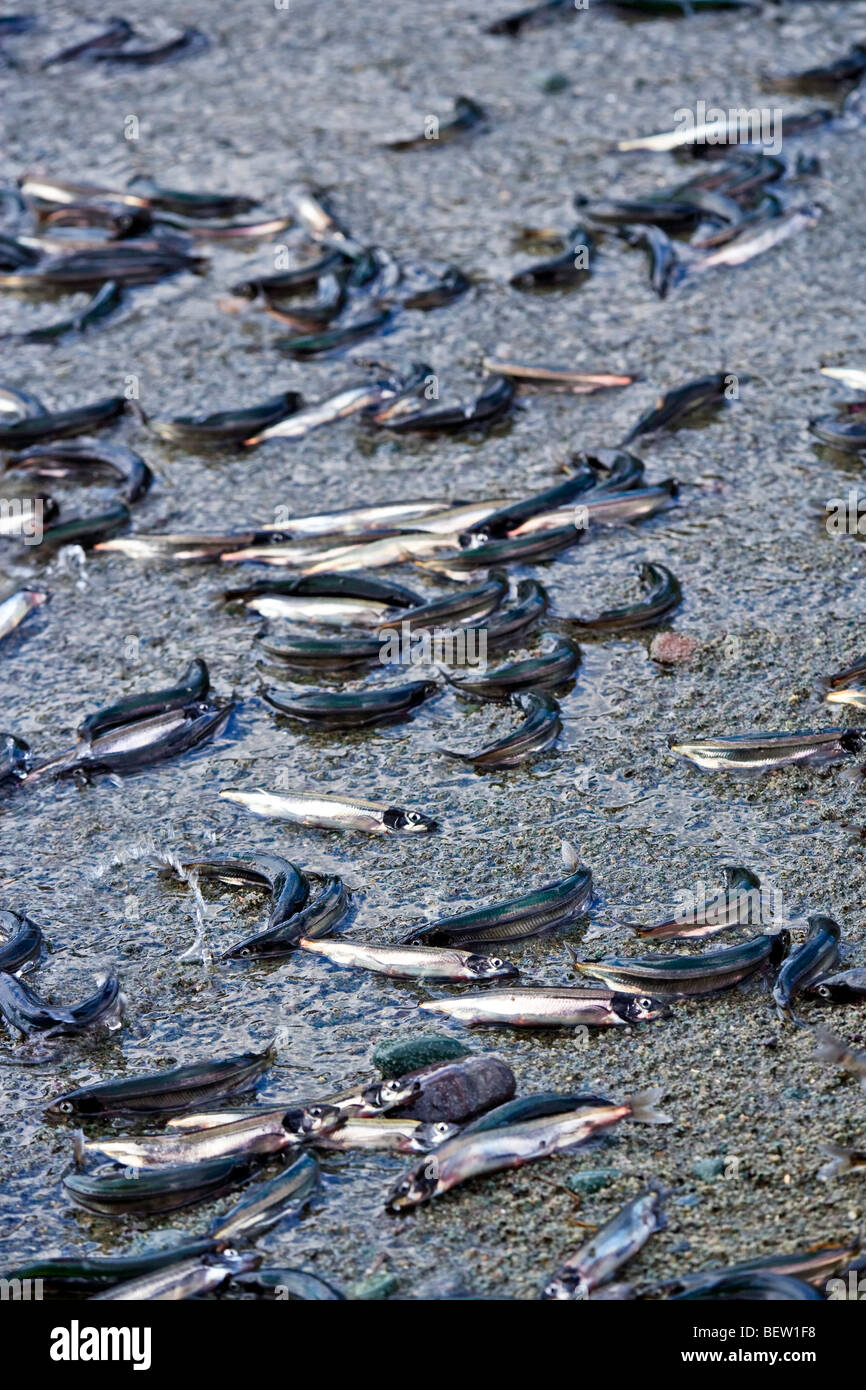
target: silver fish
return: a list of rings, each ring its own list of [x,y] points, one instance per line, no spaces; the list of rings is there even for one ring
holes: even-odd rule
[[[92,1296],[95,1301],[178,1301],[196,1298],[216,1291],[237,1274],[256,1269],[261,1262],[261,1256],[251,1252],[240,1253],[228,1249],[176,1262],[159,1270],[122,1283],[106,1291]]]
[[[220,791],[220,798],[238,803],[255,815],[284,819],[306,827],[346,831],[354,831],[378,835],[409,834],[432,831],[437,828],[436,822],[420,811],[406,810],[386,802],[375,802],[353,797],[312,793],[270,793],[260,788],[250,792]]]
[[[593,1027],[622,1026],[668,1016],[671,1011],[665,1004],[648,996],[637,996],[607,988],[545,987],[518,987],[495,989],[476,994],[421,1002],[418,1007],[428,1012],[442,1014],[469,1025],[496,1024],[517,1027]]]
[[[662,1208],[663,1194],[659,1184],[651,1184],[645,1191],[628,1203],[594,1235],[592,1239],[559,1267],[553,1278],[544,1288],[541,1295],[542,1300],[573,1300],[587,1298],[594,1290],[607,1283],[623,1264],[639,1251],[653,1233],[666,1225]]]
[[[337,1127],[342,1117],[334,1106],[323,1105],[259,1111],[228,1123],[188,1132],[88,1141],[79,1132],[75,1141],[75,1156],[79,1166],[89,1155],[101,1155],[128,1168],[148,1168],[196,1163],[236,1154],[262,1154],[275,1153]]]
[[[301,939],[300,946],[339,965],[365,969],[395,978],[411,978],[427,980],[457,981],[499,978],[515,975],[519,972],[514,965],[497,957],[449,948],[414,946],[390,946],[372,945],[346,940],[313,940]]]
[[[335,1151],[349,1151],[355,1149],[407,1153],[414,1152],[425,1153],[454,1137],[459,1131],[458,1125],[442,1122],[427,1123],[409,1118],[352,1118],[330,1135],[316,1141],[315,1147]]]
[[[391,610],[388,604],[362,599],[354,599],[323,596],[318,597],[286,594],[252,595],[243,601],[246,608],[267,618],[284,619],[296,622],[317,623],[325,626],[340,627],[348,624],[359,626],[377,626]]]
[[[7,636],[20,625],[29,613],[46,602],[49,597],[48,593],[33,589],[25,588],[14,593],[0,603],[0,641]]]
[[[862,752],[864,745],[863,732],[853,729],[835,729],[816,733],[762,733],[738,735],[669,744],[671,751],[688,759],[701,769],[727,771],[742,774],[755,774],[790,765],[809,765],[822,766]]]

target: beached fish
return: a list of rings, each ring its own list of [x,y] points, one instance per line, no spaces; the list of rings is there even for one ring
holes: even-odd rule
[[[553,746],[562,728],[559,705],[553,697],[542,691],[531,690],[513,697],[513,703],[526,716],[521,724],[509,735],[472,753],[465,753],[440,747],[436,750],[452,759],[473,764],[478,769],[515,767],[534,754],[545,751]]]
[[[0,928],[3,938],[0,942],[0,972],[14,975],[27,965],[38,959],[44,950],[45,942],[41,928],[24,914],[9,910],[0,910]]]
[[[111,1216],[130,1214],[147,1215],[177,1210],[230,1192],[247,1181],[263,1163],[263,1154],[246,1152],[221,1158],[175,1166],[166,1166],[151,1170],[137,1170],[133,1180],[125,1172],[104,1176],[97,1174],[72,1172],[63,1178],[63,1191],[78,1205],[89,1211]]]
[[[740,234],[698,259],[690,262],[689,269],[693,272],[703,272],[720,265],[741,265],[751,260],[785,241],[802,230],[816,226],[822,211],[816,206],[807,205],[789,209],[779,216],[771,217],[747,226]]]
[[[135,503],[148,491],[153,479],[152,472],[141,455],[121,445],[98,444],[93,442],[62,443],[58,442],[34,446],[6,461],[6,470],[23,471],[32,476],[56,478],[78,478],[106,472],[125,483],[121,495],[126,503]]]
[[[75,1136],[74,1151],[77,1165],[81,1167],[87,1158],[98,1155],[126,1167],[137,1169],[202,1163],[239,1154],[272,1154],[329,1132],[341,1123],[342,1117],[337,1107],[324,1105],[259,1110],[237,1120],[192,1131],[168,1131],[159,1135],[88,1140],[80,1130]]]
[[[386,1206],[392,1211],[402,1211],[438,1196],[472,1177],[519,1166],[554,1153],[578,1148],[595,1136],[624,1119],[653,1124],[670,1123],[669,1118],[657,1109],[662,1092],[657,1088],[650,1088],[619,1104],[588,1105],[575,1110],[465,1136],[459,1135],[428,1156],[392,1189]]]
[[[188,1064],[164,1071],[91,1084],[60,1095],[46,1105],[46,1115],[55,1119],[169,1114],[190,1109],[201,1104],[245,1093],[255,1087],[274,1060],[272,1048],[259,1053],[249,1052],[210,1061]]]
[[[378,945],[346,940],[324,941],[300,939],[300,946],[338,965],[368,970],[395,978],[421,979],[428,981],[469,981],[500,978],[517,975],[517,967],[495,956],[439,947]]]
[[[624,446],[641,436],[663,429],[675,429],[684,421],[702,412],[720,407],[725,401],[730,379],[728,373],[720,372],[688,382],[661,395],[650,411],[639,420],[622,441]]]
[[[232,946],[222,953],[222,959],[241,960],[279,958],[294,951],[299,945],[302,938],[314,939],[321,936],[327,936],[345,918],[350,906],[351,894],[338,875],[323,878],[320,892],[309,900],[303,908],[266,930],[248,937]]]
[[[866,1167],[866,1150],[849,1148],[835,1144],[824,1144],[820,1147],[830,1160],[818,1170],[817,1177],[823,1181],[830,1181],[842,1175]]]
[[[616,526],[636,524],[676,505],[680,487],[676,480],[670,479],[646,488],[633,488],[626,485],[622,492],[614,492],[600,487],[584,494],[570,507],[557,508],[537,514],[519,525],[512,534],[518,536],[563,527],[568,521],[585,529],[591,526]]]
[[[577,394],[591,394],[600,390],[626,387],[635,381],[635,376],[598,372],[585,372],[569,368],[553,367],[489,358],[484,358],[482,362],[483,369],[492,374],[508,377],[525,389],[533,388],[568,391]]]
[[[310,691],[299,693],[268,691],[262,692],[264,701],[279,713],[301,722],[328,729],[357,728],[402,719],[439,688],[435,681],[421,680],[384,687],[366,686],[356,691]]]
[[[841,1039],[827,1030],[819,1028],[814,1031],[817,1042],[814,1059],[838,1067],[852,1075],[859,1078],[862,1086],[866,1089],[866,1052],[856,1052]]]
[[[17,591],[0,602],[0,640],[6,637],[18,627],[28,615],[47,601],[49,596],[46,592],[26,587]]]
[[[221,411],[215,414],[177,417],[172,419],[149,419],[148,425],[158,436],[170,442],[192,448],[215,447],[241,443],[254,433],[260,432],[297,413],[303,407],[303,399],[297,391],[286,391],[256,406]]]
[[[276,854],[252,852],[236,854],[232,857],[186,861],[181,866],[185,873],[193,872],[198,879],[211,880],[232,887],[250,887],[267,890],[271,900],[267,922],[268,930],[276,929],[294,917],[307,902],[310,894],[310,884],[305,874],[292,862]],[[163,872],[175,875],[178,870],[170,868]]]
[[[95,1301],[179,1301],[204,1297],[215,1293],[236,1276],[255,1269],[261,1262],[262,1256],[250,1251],[239,1253],[229,1248],[176,1262],[161,1270],[143,1275],[92,1296]]]
[[[516,693],[530,688],[535,691],[542,689],[557,689],[570,684],[581,662],[581,652],[577,644],[566,639],[559,639],[551,649],[541,655],[494,669],[488,668],[483,675],[455,677],[446,674],[447,681],[458,693],[469,697],[493,700],[507,699]]]
[[[645,994],[664,999],[701,996],[730,988],[765,967],[778,964],[786,956],[791,939],[787,930],[775,933],[757,936],[742,944],[694,955],[657,956],[629,959],[614,958],[595,962],[580,961],[572,954],[574,966],[584,975],[601,980],[611,988],[634,994]]]
[[[845,1243],[827,1242],[807,1250],[763,1256],[723,1268],[715,1268],[680,1276],[653,1287],[660,1291],[683,1292],[714,1284],[717,1280],[755,1275],[791,1278],[822,1287],[829,1277],[846,1269],[861,1253],[861,1240],[859,1236]]]
[[[401,151],[448,143],[474,130],[484,129],[486,122],[486,113],[474,100],[464,96],[458,96],[454,102],[454,114],[451,120],[441,123],[436,119],[435,130],[427,130],[418,135],[382,142],[384,147],[396,151]]]
[[[414,834],[436,830],[438,824],[424,813],[413,810],[408,811],[387,802],[375,802],[347,796],[313,793],[270,793],[261,788],[250,792],[224,790],[219,793],[221,798],[238,803],[255,815],[283,819],[308,827],[344,831],[353,831],[377,835]]]
[[[841,930],[837,922],[827,916],[813,916],[808,919],[809,931],[806,940],[789,954],[779,971],[773,991],[773,998],[781,1016],[790,1020],[794,1018],[791,1007],[794,997],[835,963],[838,957]]]
[[[703,770],[719,770],[743,775],[756,774],[790,765],[823,766],[861,753],[865,745],[861,731],[853,729],[837,729],[813,733],[763,733],[736,735],[685,742],[670,742],[671,751],[685,757]]]
[[[297,411],[261,430],[255,430],[242,441],[247,446],[253,446],[276,438],[292,440],[302,438],[317,428],[369,409],[390,399],[395,393],[394,387],[388,382],[378,382],[349,388],[317,404]]]
[[[418,1008],[453,1018],[468,1025],[487,1024],[521,1028],[622,1026],[669,1016],[670,1011],[666,1005],[654,999],[606,989],[555,987],[514,987],[489,990],[482,993],[423,1001]]]
[[[31,413],[10,423],[0,423],[0,447],[12,450],[27,448],[45,441],[73,436],[87,433],[113,421],[126,409],[125,397],[113,396],[84,406],[62,411],[48,411],[43,409],[38,413]]]
[[[646,598],[640,602],[606,610],[593,617],[576,617],[555,615],[559,620],[578,632],[614,632],[629,631],[657,625],[679,606],[683,599],[682,590],[678,580],[665,565],[654,563],[645,563],[640,566],[639,577],[648,590]]]
[[[617,1271],[642,1248],[651,1235],[667,1224],[663,1209],[663,1191],[657,1183],[653,1183],[638,1196],[630,1201],[581,1248],[560,1265],[553,1277],[544,1287],[540,1297],[544,1300],[571,1300],[587,1298],[596,1289],[609,1282]]]
[[[732,926],[761,921],[760,879],[754,874],[742,866],[726,866],[723,870],[726,888],[717,896],[649,927],[632,926],[636,935],[645,939],[699,939],[716,933]]]
[[[814,1002],[840,1004],[858,1002],[866,998],[866,968],[858,967],[828,975],[822,975],[805,986],[804,993]]]
[[[215,1241],[241,1241],[256,1238],[273,1227],[299,1215],[307,1205],[320,1184],[321,1176],[318,1163],[311,1154],[303,1152],[271,1180],[257,1183],[249,1194],[233,1208],[212,1223],[211,1234]]]
[[[405,1153],[425,1153],[454,1137],[458,1132],[458,1126],[443,1121],[427,1123],[414,1119],[384,1117],[350,1119],[330,1135],[317,1141],[315,1147],[325,1150],[340,1151],[360,1150]]]
[[[0,1013],[10,1025],[26,1036],[40,1034],[44,1037],[82,1033],[90,1029],[103,1028],[110,1032],[117,1031],[121,1026],[126,1000],[120,989],[118,977],[112,973],[98,979],[96,992],[81,1002],[73,1005],[60,1005],[50,1004],[16,976],[0,972]]]

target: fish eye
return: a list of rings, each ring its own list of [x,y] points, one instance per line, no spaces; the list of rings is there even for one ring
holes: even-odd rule
[[[489,963],[492,969],[499,969],[503,966],[504,962],[503,960],[495,956],[490,958]]]
[[[641,997],[636,1001],[639,1008],[647,1012],[652,1010],[654,1005],[653,999],[649,997]]]
[[[238,951],[238,955],[245,958],[250,956],[251,952],[249,948],[242,948]]]
[[[406,813],[406,819],[408,823],[413,824],[420,823],[423,818],[421,814],[415,811],[410,811]]]
[[[72,1102],[68,1101],[62,1101],[55,1106],[54,1108],[60,1112],[66,1114],[72,1113],[74,1108]]]
[[[822,998],[831,998],[831,990],[825,985],[819,985],[816,987],[816,991]]]

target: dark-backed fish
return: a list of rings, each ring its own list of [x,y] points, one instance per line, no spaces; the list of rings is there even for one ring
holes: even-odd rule
[[[540,1297],[544,1300],[570,1300],[586,1298],[597,1288],[609,1282],[621,1267],[637,1253],[651,1236],[667,1224],[663,1209],[663,1192],[659,1184],[653,1183],[628,1203],[596,1232],[588,1242],[560,1265],[553,1277],[544,1287]]]
[[[180,1301],[205,1297],[215,1293],[236,1276],[255,1269],[261,1262],[262,1256],[250,1251],[240,1252],[230,1249],[223,1249],[210,1253],[202,1254],[169,1266],[159,1271],[143,1275],[93,1296],[94,1301]]]
[[[187,1110],[206,1103],[245,1093],[253,1089],[272,1064],[274,1056],[272,1048],[259,1052],[247,1052],[216,1060],[188,1064],[163,1071],[91,1084],[60,1095],[46,1105],[46,1114],[56,1119],[170,1114]]]
[[[790,948],[790,934],[783,930],[776,933],[759,935],[742,944],[693,955],[656,956],[630,959],[612,958],[595,962],[580,961],[573,956],[573,964],[582,974],[602,981],[611,988],[630,993],[652,995],[662,999],[682,997],[697,997],[728,989],[765,967],[780,964]]]
[[[576,866],[572,851],[565,864],[573,870],[565,878],[511,899],[497,902],[462,913],[415,926],[404,935],[401,944],[418,944],[466,947],[523,939],[582,916],[592,900],[592,875],[588,869]]]
[[[738,735],[669,744],[671,751],[685,757],[703,770],[718,770],[744,774],[755,774],[791,765],[824,766],[864,752],[864,740],[861,731],[853,729],[837,729],[814,733],[763,733]]]
[[[759,878],[746,868],[739,866],[726,866],[723,870],[726,888],[717,896],[678,913],[650,927],[636,926],[632,928],[636,935],[644,939],[656,940],[667,939],[700,939],[736,925],[760,923],[762,908]]]
[[[458,96],[454,102],[454,114],[451,120],[441,123],[437,119],[434,131],[425,131],[418,135],[383,142],[383,147],[397,151],[427,147],[450,142],[471,132],[485,127],[487,118],[484,110],[473,100],[465,96]]]
[[[90,549],[129,525],[131,518],[129,510],[125,504],[119,504],[109,510],[93,515],[78,517],[56,523],[44,528],[37,547],[47,551],[60,549],[65,546],[78,546],[85,550]]]
[[[203,658],[195,658],[189,664],[183,676],[175,686],[148,692],[137,693],[123,698],[114,704],[103,708],[86,717],[79,726],[77,731],[79,738],[94,738],[114,728],[170,711],[182,709],[192,702],[206,699],[210,689],[209,671]]]
[[[639,420],[622,441],[625,446],[635,439],[662,429],[676,429],[683,421],[706,411],[720,407],[725,401],[730,379],[729,374],[722,372],[688,382],[661,395],[651,410]]]
[[[640,565],[639,578],[648,590],[646,598],[640,602],[606,610],[594,617],[583,618],[557,615],[557,619],[578,632],[618,632],[629,631],[657,625],[681,604],[683,596],[679,582],[669,569],[662,564],[647,562]]]
[[[0,973],[15,974],[28,964],[38,959],[42,953],[45,943],[41,928],[24,914],[5,909],[0,911],[0,931],[3,935],[3,939],[0,943]]]
[[[323,879],[321,891],[302,908],[277,925],[247,938],[224,951],[222,959],[240,960],[278,958],[295,951],[303,938],[315,938],[326,935],[337,927],[349,910],[351,894],[337,875]]]
[[[83,406],[64,411],[44,411],[8,424],[0,422],[0,447],[12,450],[25,448],[48,440],[64,438],[89,432],[113,421],[125,410],[126,402],[122,396],[114,396]]]
[[[436,750],[448,757],[473,764],[477,769],[515,767],[533,754],[545,751],[553,746],[562,728],[559,705],[553,697],[542,691],[532,690],[513,697],[513,703],[526,716],[521,724],[507,736],[472,753],[465,753],[440,747]]]
[[[148,491],[153,479],[151,470],[141,455],[124,446],[80,442],[36,445],[6,460],[5,469],[25,472],[32,476],[55,478],[76,478],[94,473],[107,472],[125,483],[121,494],[124,501],[131,504],[137,501]]]
[[[380,421],[378,427],[395,433],[410,433],[415,432],[424,434],[455,433],[488,427],[504,417],[511,409],[514,393],[514,384],[504,377],[491,377],[476,400],[468,405],[460,406],[446,406],[408,413]]]
[[[263,852],[250,852],[219,859],[185,861],[182,866],[184,872],[194,872],[199,879],[210,880],[232,887],[250,887],[268,890],[271,901],[267,922],[268,930],[280,927],[304,907],[309,898],[310,886],[306,875],[292,862],[275,854]]]
[[[806,985],[804,992],[813,1002],[840,1004],[859,1002],[866,997],[866,968],[860,967],[843,971],[830,975],[822,975]]]
[[[538,289],[567,284],[580,284],[590,273],[590,258],[594,249],[594,242],[585,227],[576,227],[564,239],[567,248],[559,254],[528,266],[511,276],[509,283],[512,287],[520,289]]]
[[[302,1153],[274,1178],[256,1184],[248,1195],[227,1213],[213,1221],[211,1228],[212,1237],[220,1242],[252,1239],[290,1218],[297,1217],[308,1203],[320,1184],[321,1176],[318,1164],[310,1154]]]
[[[559,639],[549,651],[541,655],[486,671],[477,677],[445,677],[459,694],[490,700],[508,699],[517,692],[529,689],[557,689],[571,681],[580,664],[581,652],[577,644],[566,639]]]
[[[264,691],[263,696],[264,701],[279,713],[301,722],[328,729],[357,728],[402,718],[440,688],[434,680],[421,680],[412,682],[384,687],[366,686],[356,691],[333,692],[320,690],[286,695],[275,691]]]
[[[303,406],[303,397],[296,391],[286,391],[255,406],[196,416],[183,416],[170,419],[149,419],[148,425],[159,437],[169,442],[191,448],[220,447],[229,444],[240,444],[254,434],[270,427],[298,412]]]
[[[779,972],[773,990],[773,998],[781,1017],[793,1020],[791,1005],[795,996],[833,965],[838,958],[841,930],[837,922],[826,916],[819,915],[808,918],[809,930],[806,940],[788,955]]]
[[[228,1193],[244,1183],[262,1164],[262,1154],[242,1153],[218,1159],[137,1172],[133,1179],[123,1173],[107,1176],[73,1172],[63,1178],[63,1190],[76,1204],[89,1211],[111,1216],[130,1214],[146,1215],[177,1210]]]
[[[80,1033],[93,1028],[104,1028],[111,1032],[120,1029],[125,1002],[117,976],[110,973],[102,978],[95,993],[79,1003],[66,1006],[50,1004],[13,974],[0,973],[0,1012],[9,1024],[26,1036],[41,1034],[48,1037]]]

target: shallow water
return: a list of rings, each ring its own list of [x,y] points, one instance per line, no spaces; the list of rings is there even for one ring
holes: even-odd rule
[[[805,422],[844,393],[817,373],[823,363],[863,366],[859,231],[866,188],[860,134],[817,130],[785,146],[821,161],[791,192],[826,209],[819,224],[749,265],[690,280],[659,302],[648,285],[645,256],[605,238],[582,289],[534,296],[509,289],[507,277],[525,261],[513,242],[521,225],[571,226],[573,193],[639,195],[687,176],[672,155],[614,155],[614,139],[672,128],[677,109],[696,102],[806,109],[819,102],[760,95],[764,67],[793,71],[844,53],[862,30],[866,4],[805,4],[637,24],[596,9],[512,41],[478,32],[491,7],[405,0],[387,20],[369,0],[337,8],[296,0],[283,12],[246,2],[219,16],[202,0],[187,0],[182,15],[214,38],[210,52],[180,64],[115,75],[83,66],[0,73],[5,88],[2,178],[30,169],[119,187],[140,171],[165,184],[255,193],[268,214],[288,210],[287,187],[309,179],[327,188],[354,236],[409,257],[458,263],[475,288],[447,309],[401,315],[393,332],[354,348],[355,357],[429,360],[449,401],[476,394],[484,354],[641,375],[634,387],[593,397],[526,394],[512,421],[480,441],[375,438],[348,421],[294,443],[204,457],[162,444],[130,415],[104,436],[141,450],[158,479],[133,516],[137,530],[221,529],[306,511],[424,495],[476,498],[549,486],[572,451],[615,445],[663,388],[721,368],[750,381],[710,424],[637,444],[650,480],[680,479],[681,507],[637,528],[600,533],[542,571],[559,611],[588,612],[637,594],[636,565],[645,558],[670,564],[686,593],[672,626],[702,643],[692,665],[665,671],[648,659],[649,636],[588,641],[557,749],[516,770],[478,775],[435,754],[435,744],[468,748],[507,727],[505,709],[477,710],[444,692],[404,724],[353,735],[297,733],[262,704],[256,637],[264,623],[223,610],[218,596],[242,571],[63,555],[47,563],[7,542],[0,558],[7,586],[44,582],[52,599],[4,643],[4,724],[44,753],[66,747],[83,715],[126,692],[169,684],[195,654],[208,660],[216,692],[242,700],[228,732],[197,754],[122,780],[25,786],[0,806],[3,904],[26,911],[47,929],[53,952],[31,981],[62,1001],[85,996],[100,968],[117,966],[130,1002],[126,1027],[109,1042],[63,1042],[48,1066],[1,1069],[0,1266],[39,1252],[119,1252],[206,1227],[213,1205],[164,1218],[110,1220],[73,1209],[59,1185],[72,1153],[68,1131],[45,1124],[39,1106],[63,1088],[282,1039],[262,1097],[324,1095],[368,1076],[379,1039],[452,1028],[399,1014],[428,991],[299,956],[280,966],[231,968],[207,959],[263,921],[262,901],[226,891],[197,920],[193,896],[156,873],[159,856],[270,849],[318,873],[339,872],[356,893],[358,935],[396,940],[411,922],[556,878],[561,837],[574,841],[596,878],[597,909],[568,935],[596,956],[633,948],[626,920],[656,920],[681,891],[718,881],[720,865],[742,862],[776,885],[798,938],[809,912],[828,911],[842,922],[846,964],[862,964],[861,779],[843,770],[789,772],[746,783],[700,774],[667,752],[667,737],[858,722],[824,706],[818,679],[857,657],[866,587],[860,542],[825,533],[824,504],[859,484],[859,464],[813,446]],[[374,1268],[394,1272],[402,1298],[466,1289],[508,1298],[529,1297],[582,1233],[575,1220],[603,1221],[651,1175],[670,1187],[672,1219],[629,1270],[650,1277],[852,1234],[863,1215],[860,1180],[816,1183],[822,1141],[863,1145],[860,1088],[812,1062],[809,1032],[780,1029],[761,983],[714,1000],[679,1005],[669,1023],[592,1035],[491,1032],[468,1038],[510,1061],[522,1094],[584,1082],[617,1097],[660,1083],[676,1123],[661,1130],[622,1126],[606,1148],[474,1182],[404,1219],[383,1214],[383,1200],[404,1159],[364,1154],[326,1156],[324,1197],[298,1227],[263,1238],[270,1262],[304,1265],[345,1286]],[[364,375],[347,357],[299,365],[268,347],[285,329],[260,312],[226,313],[224,295],[252,264],[269,269],[271,249],[213,249],[210,271],[132,293],[123,312],[80,341],[0,346],[0,379],[30,388],[58,409],[117,392],[135,375],[145,411],[164,416],[251,403],[295,387],[311,402]],[[380,842],[264,822],[217,798],[220,787],[346,790],[423,809],[443,822],[436,836]],[[449,111],[461,91],[489,110],[490,132],[447,147],[389,154],[376,143]],[[532,982],[570,979],[565,943],[558,937],[518,944],[508,952]],[[68,7],[41,3],[45,34],[8,43],[23,61],[58,46]],[[602,1166],[619,1170],[617,1182],[579,1205],[566,1186],[571,1173]],[[0,302],[8,331],[62,315],[9,293]],[[110,489],[56,490],[67,514],[100,507]],[[830,1025],[861,1046],[866,1013],[848,1007]],[[734,1155],[736,1178],[698,1179],[695,1162]],[[553,67],[568,77],[567,90],[544,96],[533,77]],[[0,1045],[3,1062],[28,1054],[10,1038]],[[153,25],[147,5],[128,4],[127,17]],[[141,122],[137,143],[122,136],[130,113]],[[394,577],[433,589],[407,568]]]

